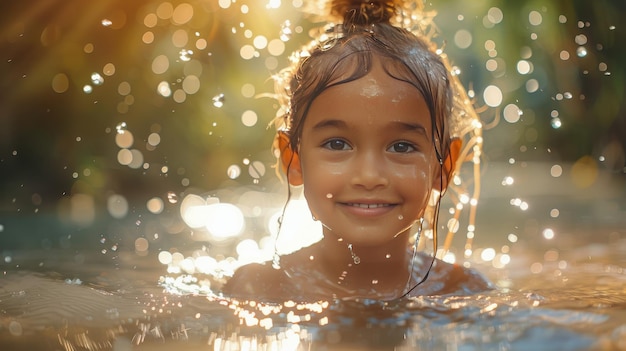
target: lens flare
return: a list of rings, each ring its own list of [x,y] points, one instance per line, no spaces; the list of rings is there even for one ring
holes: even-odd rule
[[[239,208],[233,204],[223,203],[219,203],[206,206],[206,212],[205,225],[207,229],[212,235],[215,238],[227,238],[237,236],[243,231],[245,223],[243,214]]]

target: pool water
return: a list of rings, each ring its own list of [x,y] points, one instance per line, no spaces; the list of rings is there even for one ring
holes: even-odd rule
[[[21,263],[19,267],[5,268],[0,284],[0,344],[4,350],[170,350],[178,348],[188,350],[403,350],[426,349],[451,350],[625,350],[626,343],[626,236],[615,236],[609,244],[591,244],[566,257],[567,267],[560,267],[557,261],[544,260],[540,274],[530,272],[524,259],[504,270],[477,266],[500,287],[496,290],[472,296],[442,296],[422,297],[389,302],[369,301],[334,301],[307,303],[287,302],[275,305],[246,301],[234,301],[164,285],[164,267],[154,265],[153,256],[139,257],[133,253],[119,253],[114,269],[103,259],[88,259],[81,265],[76,264],[71,253],[60,250],[13,252],[12,261]],[[196,286],[201,275],[171,277],[178,281],[178,286]],[[533,253],[520,250],[511,254],[533,260]]]

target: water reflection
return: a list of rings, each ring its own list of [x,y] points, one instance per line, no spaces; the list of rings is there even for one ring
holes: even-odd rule
[[[231,300],[210,294],[188,293],[183,292],[163,294],[151,282],[139,279],[145,272],[126,270],[111,278],[103,276],[80,279],[61,280],[58,276],[25,272],[9,272],[4,275],[0,292],[3,314],[3,344],[20,349],[36,349],[95,350],[168,349],[179,346],[189,350],[277,349],[282,350],[331,349],[438,349],[444,347],[455,349],[548,349],[561,348],[572,350],[599,349],[621,349],[625,330],[623,316],[626,301],[623,296],[624,273],[614,268],[602,277],[595,276],[595,269],[584,270],[579,265],[576,271],[566,273],[572,278],[585,283],[545,280],[533,282],[544,288],[518,292],[496,291],[475,296],[421,297],[393,302],[365,301],[322,301],[315,303],[300,303],[289,301],[279,304]],[[590,286],[592,282],[603,286],[602,294]],[[181,281],[181,286],[190,286],[194,280]]]

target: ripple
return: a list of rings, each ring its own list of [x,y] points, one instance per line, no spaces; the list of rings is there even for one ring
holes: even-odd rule
[[[141,316],[143,307],[136,299],[129,299],[104,291],[76,283],[78,280],[54,280],[36,273],[21,272],[13,274],[7,274],[0,282],[0,308],[4,313],[2,317],[18,321],[24,329],[38,329],[70,323],[75,323],[85,326],[101,327],[116,324],[119,319]]]

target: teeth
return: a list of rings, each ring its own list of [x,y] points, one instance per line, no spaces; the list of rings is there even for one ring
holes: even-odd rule
[[[373,208],[386,207],[391,205],[388,204],[365,204],[351,203],[350,206],[372,209]]]

